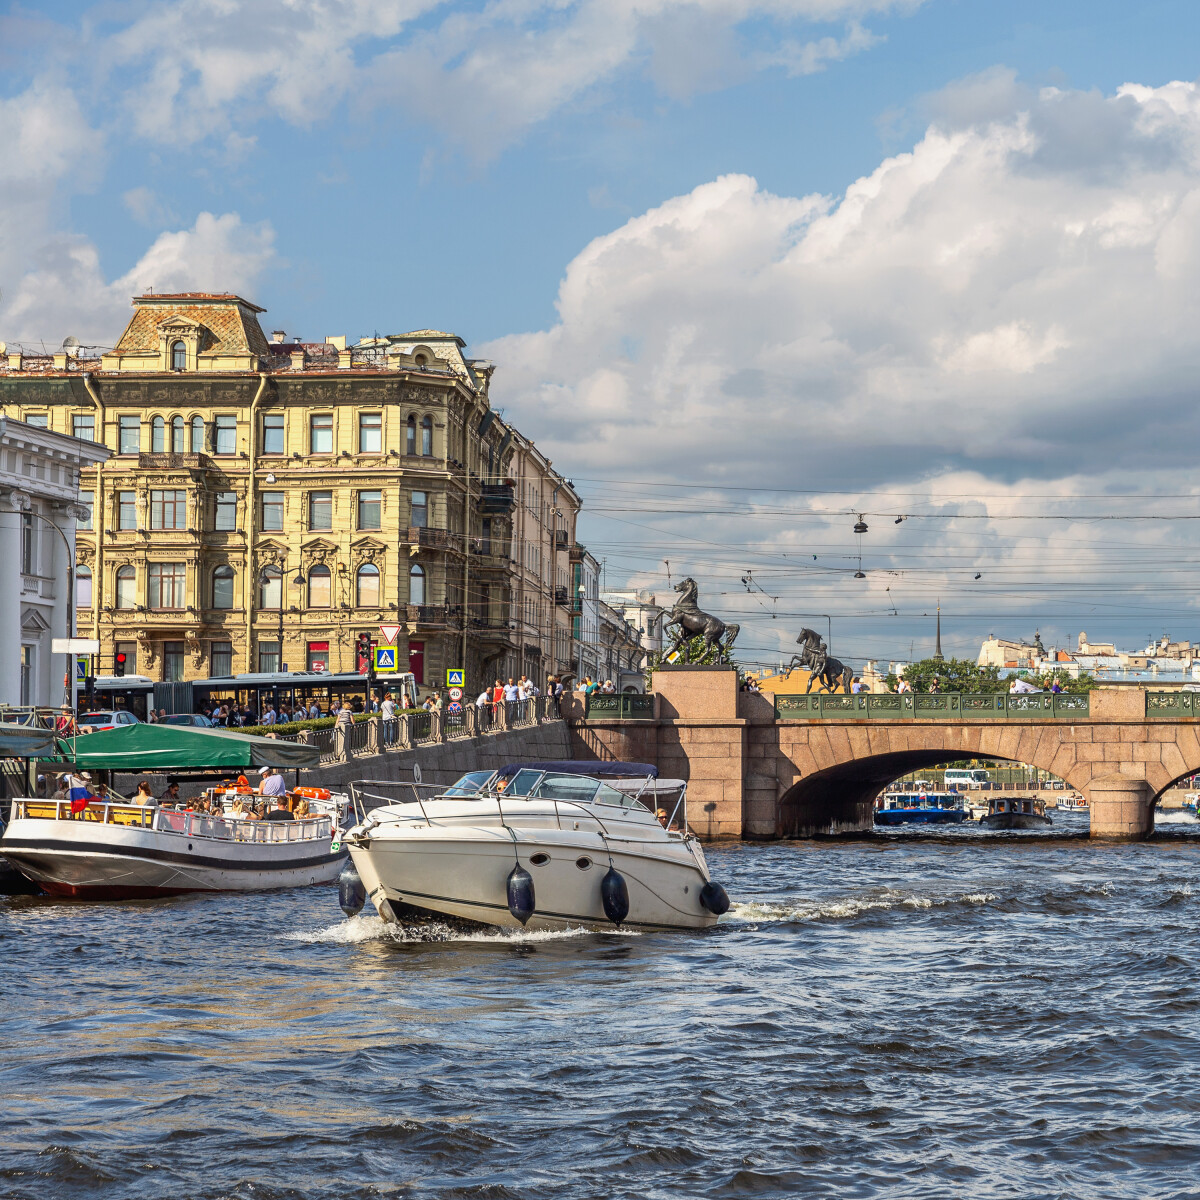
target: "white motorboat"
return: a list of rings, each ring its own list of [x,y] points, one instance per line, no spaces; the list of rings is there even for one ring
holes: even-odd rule
[[[206,891],[256,891],[332,882],[347,860],[337,827],[349,798],[325,793],[308,797],[313,816],[289,821],[250,820],[129,802],[93,802],[75,813],[69,800],[13,799],[11,819],[0,840],[0,855],[51,895],[90,899],[127,899]]]
[[[510,765],[497,772],[474,771],[434,796],[401,802],[355,790],[356,811],[366,818],[344,835],[363,890],[342,887],[342,905],[349,914],[361,908],[366,894],[385,921],[450,919],[484,925],[550,930],[570,928],[612,929],[616,926],[649,930],[700,929],[712,925],[730,904],[722,887],[712,882],[700,842],[686,828],[686,783],[657,780],[653,766],[625,763],[565,762]],[[669,813],[658,805],[668,794],[675,800]]]

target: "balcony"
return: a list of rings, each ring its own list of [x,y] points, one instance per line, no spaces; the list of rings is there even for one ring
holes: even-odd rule
[[[506,515],[511,513],[515,506],[515,488],[513,484],[507,483],[482,483],[480,487],[480,498],[478,502],[478,511],[484,515]]]
[[[461,547],[461,536],[454,532],[439,528],[408,526],[405,539],[407,544],[419,546],[423,549],[430,550],[459,551]]]
[[[406,620],[410,623],[415,623],[419,625],[445,628],[457,623],[457,608],[453,606],[441,605],[410,605],[406,605]]]
[[[199,453],[161,453],[138,453],[138,467],[145,469],[171,469],[208,470],[214,465],[207,454]]]
[[[567,530],[555,530],[555,549],[560,550],[568,550],[570,547],[570,538]]]
[[[554,603],[559,606],[570,607],[570,596],[568,587],[555,587],[554,592]]]

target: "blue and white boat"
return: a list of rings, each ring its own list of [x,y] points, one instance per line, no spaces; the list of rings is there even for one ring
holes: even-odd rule
[[[965,821],[968,815],[962,796],[955,792],[930,792],[910,793],[888,792],[875,804],[874,824],[878,826],[894,826],[904,824],[953,824]]]

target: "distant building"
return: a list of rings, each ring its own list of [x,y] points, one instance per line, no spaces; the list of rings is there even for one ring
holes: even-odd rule
[[[582,545],[575,545],[570,549],[571,565],[571,593],[573,636],[577,653],[577,683],[588,677],[594,680],[600,676],[602,659],[600,633],[599,592],[599,563]]]
[[[661,652],[663,643],[662,622],[664,610],[656,601],[655,595],[647,589],[640,590],[610,591],[603,592],[600,599],[617,612],[636,630],[642,653],[636,667],[644,670],[653,655]]]
[[[0,417],[0,560],[8,564],[0,579],[0,705],[58,705],[64,700],[64,674],[75,672],[68,656],[52,653],[52,639],[75,636],[77,612],[90,612],[93,586],[93,558],[87,554],[74,570],[75,597],[70,594],[69,580],[76,554],[75,531],[93,529],[93,492],[80,492],[80,472],[105,461],[110,452],[103,446],[48,429],[42,424]]]

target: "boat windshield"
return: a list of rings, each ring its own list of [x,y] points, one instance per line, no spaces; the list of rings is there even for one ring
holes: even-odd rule
[[[494,771],[482,770],[466,773],[446,790],[443,795],[447,797],[471,797],[478,796],[494,775]]]
[[[504,790],[505,795],[580,803],[597,803],[646,810],[646,806],[634,798],[615,788],[588,776],[525,769],[518,772]]]

